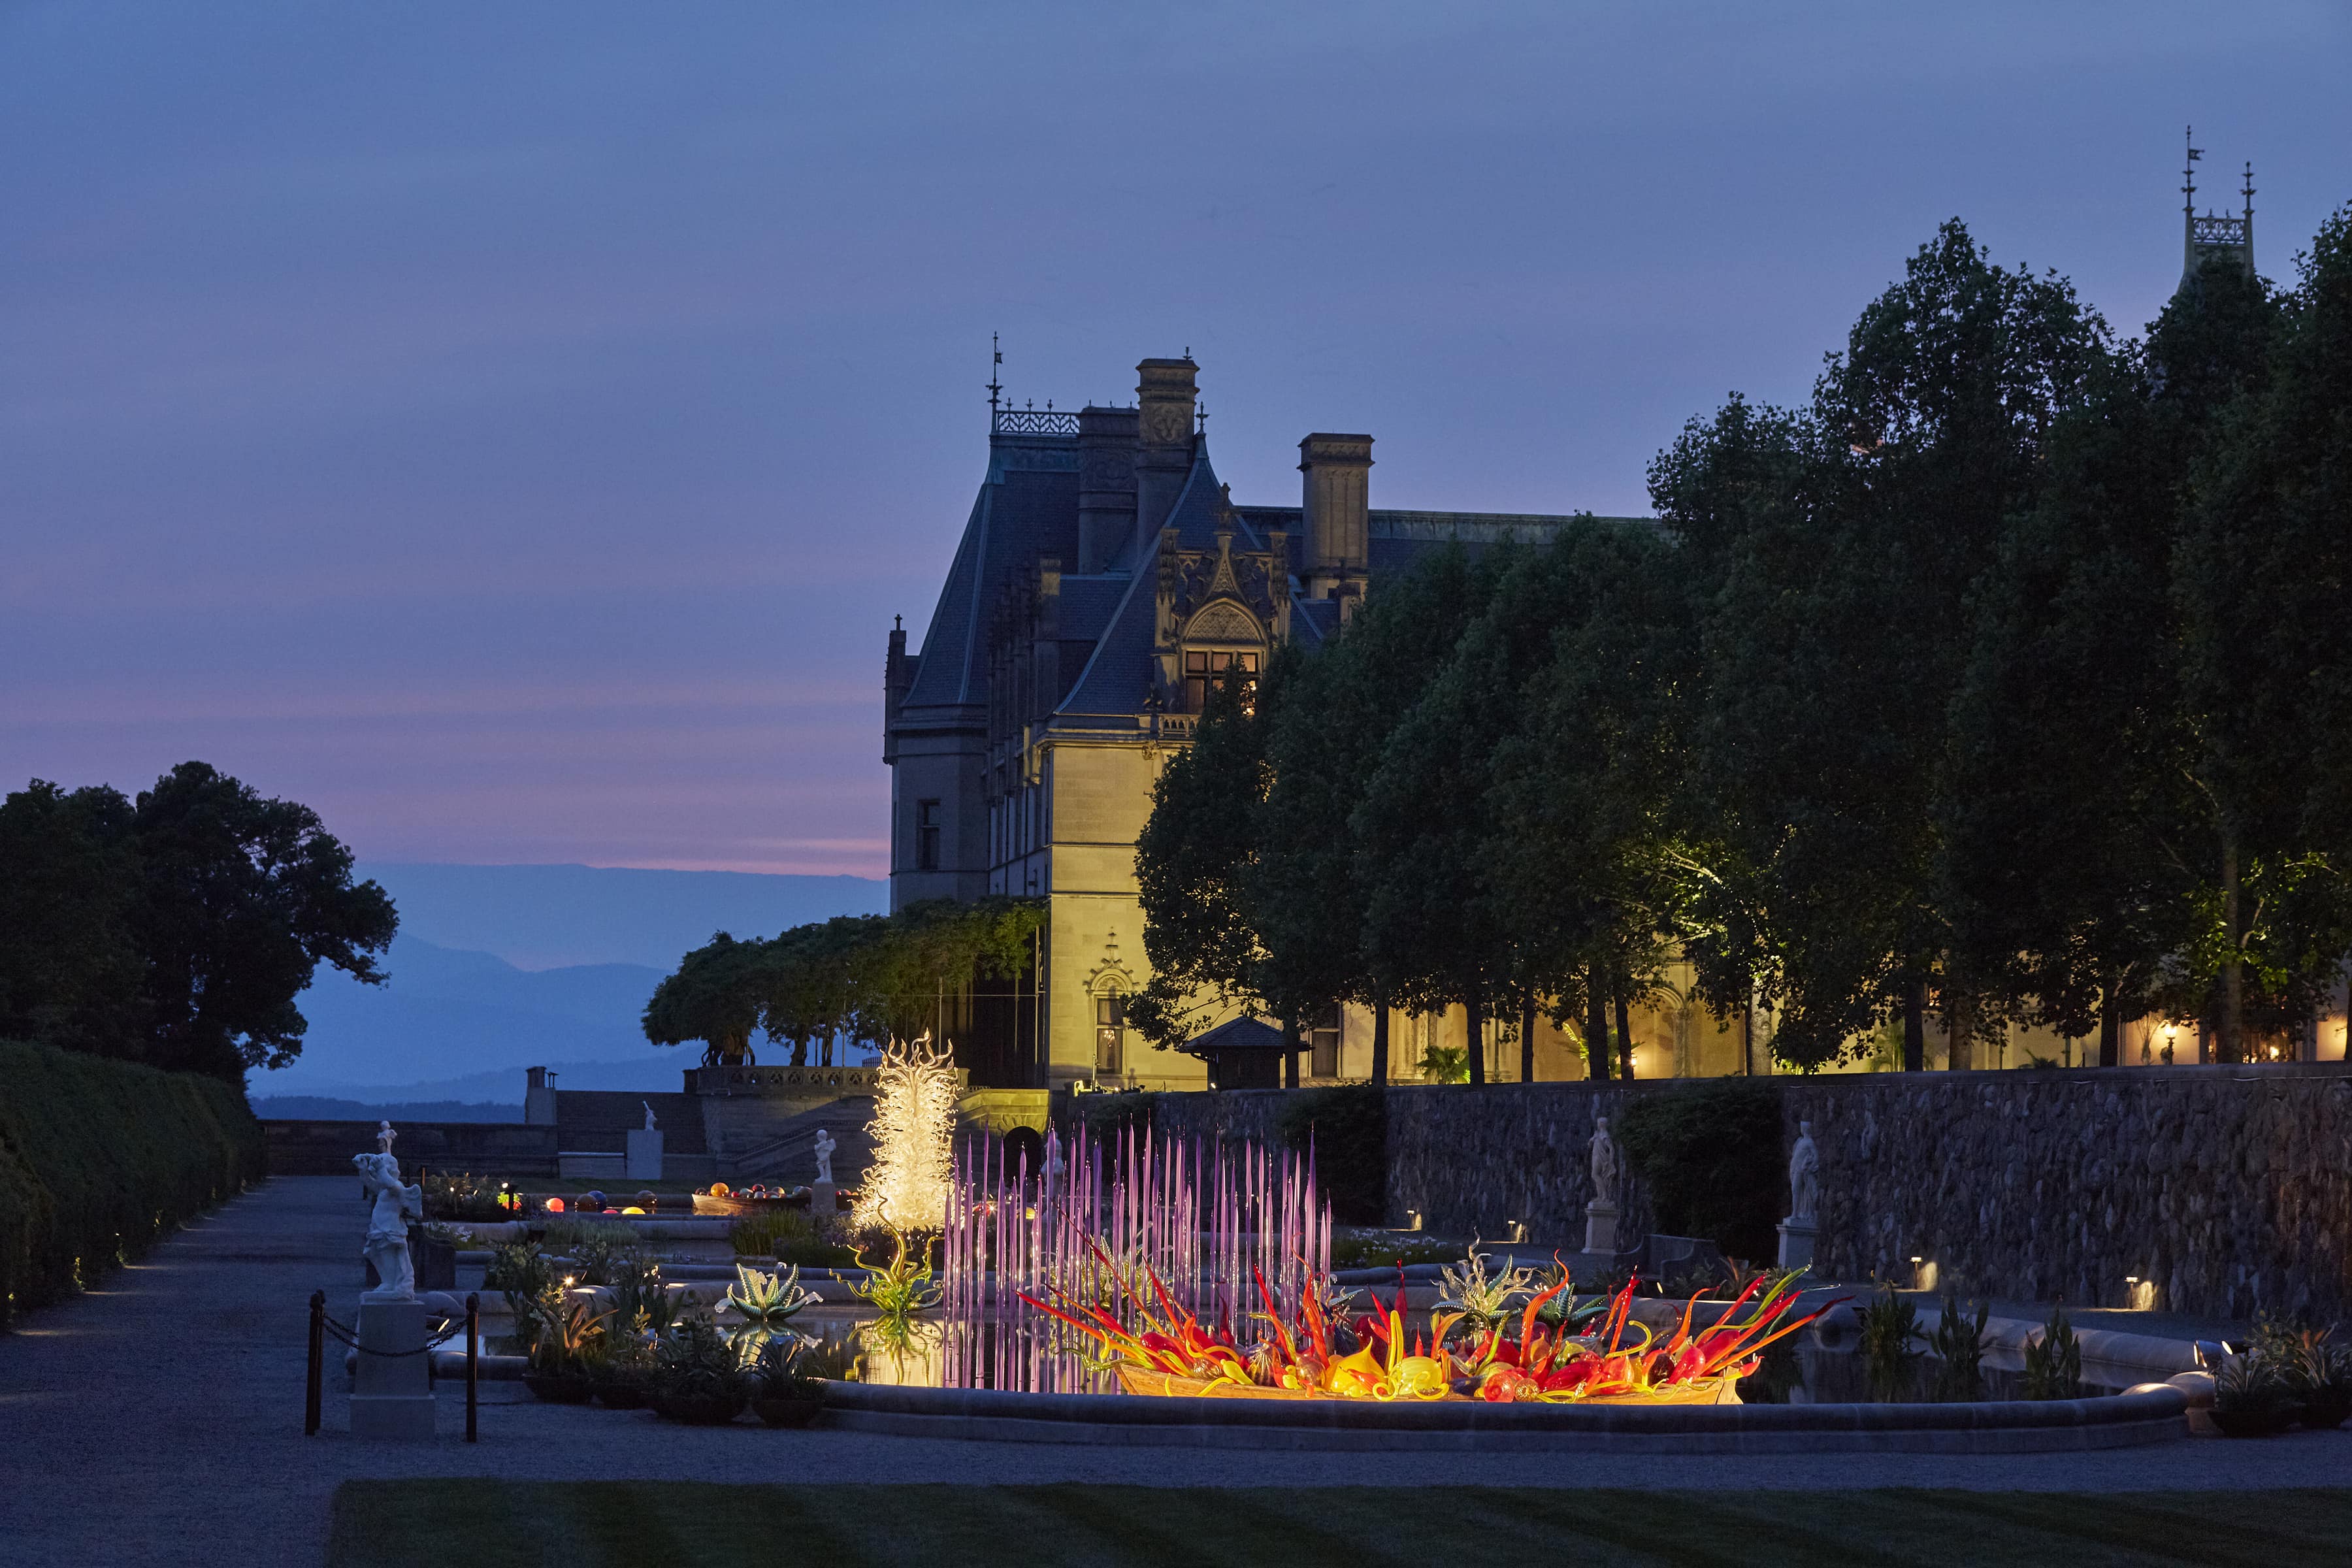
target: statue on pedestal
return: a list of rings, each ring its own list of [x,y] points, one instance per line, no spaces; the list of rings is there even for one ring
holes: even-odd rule
[[[648,1100],[641,1102],[645,1109],[645,1121],[644,1130],[647,1131],[656,1131],[656,1119]]]
[[[1620,1167],[1618,1152],[1610,1131],[1607,1116],[1596,1117],[1596,1129],[1590,1145],[1591,1171],[1593,1188],[1592,1203],[1614,1206],[1619,1184]]]
[[[1808,1121],[1800,1121],[1800,1135],[1792,1149],[1789,1167],[1789,1181],[1791,1197],[1790,1215],[1777,1226],[1780,1241],[1778,1261],[1782,1268],[1805,1268],[1812,1265],[1818,1229],[1818,1210],[1820,1193],[1820,1156]]]
[[[372,1198],[371,1213],[362,1254],[374,1268],[380,1285],[363,1295],[362,1300],[415,1300],[414,1267],[407,1241],[407,1221],[422,1217],[422,1186],[403,1184],[397,1161],[388,1151],[391,1135],[388,1126],[379,1132],[379,1142],[387,1152],[352,1157],[365,1193]]]
[[[834,1182],[831,1166],[831,1159],[837,1143],[825,1129],[820,1128],[817,1131],[814,1144],[817,1167],[816,1183],[821,1185],[831,1185]]]
[[[1811,1132],[1811,1122],[1800,1121],[1800,1135],[1792,1150],[1789,1170],[1791,1201],[1790,1219],[1812,1222],[1818,1215],[1820,1157]]]
[[[1620,1157],[1609,1128],[1607,1117],[1596,1117],[1595,1131],[1590,1144],[1590,1167],[1594,1196],[1586,1205],[1587,1220],[1584,1249],[1587,1253],[1614,1255],[1618,1245],[1616,1229],[1619,1215]]]

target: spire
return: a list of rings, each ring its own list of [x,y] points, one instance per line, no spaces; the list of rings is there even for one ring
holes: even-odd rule
[[[2195,210],[2195,166],[2205,152],[2194,144],[2192,126],[2185,132],[2186,157],[2182,192],[2184,198],[2183,271],[2180,289],[2191,288],[2202,264],[2210,258],[2228,259],[2252,275],[2254,268],[2252,237],[2253,189],[2250,162],[2245,164],[2243,186],[2244,209],[2242,217],[2209,212],[2201,216]]]
[[[1001,380],[1002,353],[998,332],[992,332],[992,380],[985,387],[991,394],[989,403],[992,412],[992,429],[993,426],[1003,390]]]

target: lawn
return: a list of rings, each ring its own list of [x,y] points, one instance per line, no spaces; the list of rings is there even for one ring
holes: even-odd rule
[[[2329,1489],[2095,1495],[1925,1490],[1690,1492],[1509,1489],[1160,1489],[1106,1486],[786,1485],[661,1482],[530,1483],[487,1480],[347,1481],[335,1495],[329,1568],[698,1568],[774,1560],[845,1568],[857,1564],[939,1563],[953,1568],[1140,1562],[1195,1564],[1546,1564],[1559,1563],[1745,1564],[1970,1564],[2063,1563],[2070,1568],[2163,1563],[2281,1565],[2352,1562],[2352,1491]]]

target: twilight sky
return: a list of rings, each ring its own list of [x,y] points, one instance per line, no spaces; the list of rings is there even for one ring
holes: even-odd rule
[[[2198,124],[2207,192],[2232,203],[2241,160],[2256,163],[2258,259],[2274,279],[2352,183],[2352,21],[2337,4],[1944,5],[1081,5],[115,4],[0,2],[0,778],[143,785],[191,755],[314,806],[364,858],[881,873],[880,656],[894,612],[919,634],[984,462],[988,333],[1002,331],[1013,394],[1059,405],[1129,397],[1139,357],[1194,352],[1219,467],[1241,500],[1296,503],[1296,440],[1312,428],[1373,432],[1375,506],[1644,511],[1643,466],[1681,424],[1735,388],[1777,402],[1802,397],[1822,354],[1942,217],[1961,215],[2003,262],[2057,267],[2120,328],[2137,332],[2179,276],[2181,124]]]

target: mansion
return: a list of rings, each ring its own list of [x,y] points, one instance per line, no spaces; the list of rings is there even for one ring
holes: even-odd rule
[[[1189,358],[1142,361],[1135,406],[992,413],[988,468],[918,651],[893,629],[886,666],[885,761],[892,767],[891,890],[893,909],[924,899],[1026,894],[1050,901],[1050,936],[1033,973],[992,987],[984,982],[950,1015],[948,1032],[976,1082],[1009,1087],[1206,1087],[1209,1068],[1196,1057],[1153,1049],[1126,1027],[1123,999],[1147,978],[1133,857],[1160,767],[1189,741],[1208,689],[1230,664],[1255,672],[1279,639],[1316,645],[1333,636],[1382,578],[1445,542],[1475,551],[1505,541],[1541,542],[1591,518],[1376,510],[1369,505],[1373,438],[1366,434],[1308,434],[1299,443],[1302,494],[1292,506],[1236,502],[1217,478],[1198,414],[1197,365]],[[1361,1078],[1370,1072],[1370,1017],[1352,1006],[1317,1020],[1306,1077]],[[1728,1070],[1711,1058],[1737,1046],[1738,1035],[1685,1018],[1650,1072]],[[1391,1031],[1396,1076],[1408,1079],[1426,1046],[1465,1044],[1460,1009],[1451,1018],[1395,1016]],[[1582,1076],[1581,1059],[1563,1037],[1538,1040],[1544,1076]]]
[[[1049,930],[1028,972],[942,998],[939,1027],[977,1087],[1209,1088],[1212,1069],[1202,1057],[1154,1049],[1126,1026],[1125,1001],[1148,977],[1133,855],[1160,768],[1189,742],[1208,689],[1231,664],[1254,672],[1283,638],[1314,647],[1335,636],[1381,580],[1448,542],[1475,552],[1508,541],[1540,544],[1565,530],[1628,519],[1376,510],[1370,505],[1372,437],[1314,432],[1299,441],[1302,493],[1294,506],[1236,502],[1216,477],[1198,410],[1197,365],[1190,358],[1141,361],[1136,405],[1041,412],[992,407],[988,467],[919,648],[888,633],[883,757],[891,769],[891,903],[1017,894],[1049,900]],[[1636,1078],[1770,1072],[1769,1016],[1720,1018],[1688,997],[1690,973],[1677,965],[1659,999],[1630,1015]],[[1352,1004],[1307,1021],[1303,1080],[1368,1078],[1373,1020]],[[1391,1076],[1412,1082],[1428,1048],[1471,1049],[1464,1008],[1440,1016],[1391,1016]],[[1244,1019],[1220,1037],[1253,1050],[1221,1058],[1221,1084],[1270,1083],[1279,1039]],[[2145,1018],[2127,1026],[2122,1048],[2126,1064],[2200,1060],[2200,1038]],[[1979,1067],[2077,1061],[2080,1044],[2024,1029],[1975,1057]],[[1534,1058],[1538,1079],[1582,1079],[1586,1066],[1577,1043],[1538,1019]],[[1489,1082],[1518,1078],[1521,1048],[1489,1022],[1476,1043]],[[2343,1054],[2341,1016],[2310,1054]],[[1946,1044],[1931,1021],[1927,1065],[1941,1066]],[[1891,1039],[1855,1070],[1893,1064]]]

